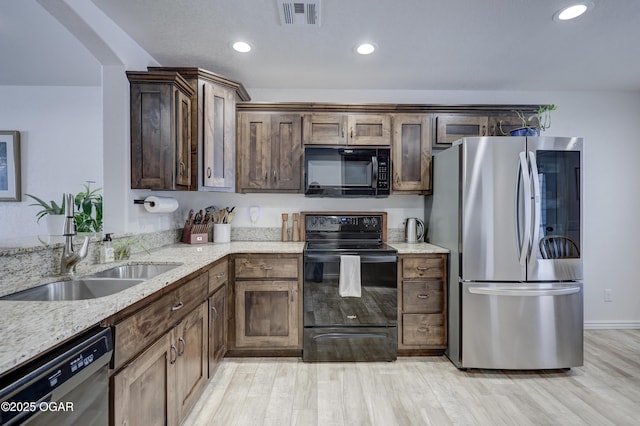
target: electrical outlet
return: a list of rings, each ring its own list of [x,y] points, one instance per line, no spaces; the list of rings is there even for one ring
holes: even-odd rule
[[[605,289],[604,292],[604,301],[607,302],[612,302],[612,289]]]
[[[257,206],[253,206],[249,208],[249,214],[251,223],[254,224],[257,222],[260,215],[260,208]]]

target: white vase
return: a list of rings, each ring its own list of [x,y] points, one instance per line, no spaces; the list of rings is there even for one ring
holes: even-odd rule
[[[48,235],[54,236],[59,236],[63,235],[64,227],[65,215],[52,215],[50,214],[45,217],[48,233]]]

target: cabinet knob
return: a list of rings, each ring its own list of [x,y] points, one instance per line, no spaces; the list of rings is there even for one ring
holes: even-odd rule
[[[179,301],[176,305],[172,306],[171,311],[176,311],[180,309],[184,306],[183,302]]]
[[[217,274],[216,273],[215,278],[219,279],[225,276],[225,272],[221,272]]]

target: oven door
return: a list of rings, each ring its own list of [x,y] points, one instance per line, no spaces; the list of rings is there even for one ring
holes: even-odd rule
[[[340,254],[305,254],[303,295],[304,315],[303,361],[388,361],[395,360],[397,356],[397,255],[360,255],[361,269],[361,297],[340,297],[339,292]]]
[[[306,147],[305,152],[305,196],[376,196],[378,189],[378,173],[379,167],[376,149],[356,149],[332,147]]]

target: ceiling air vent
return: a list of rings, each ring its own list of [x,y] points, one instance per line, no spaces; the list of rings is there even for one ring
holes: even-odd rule
[[[320,26],[320,12],[321,0],[308,0],[299,2],[288,0],[276,0],[277,5],[280,18],[280,22],[282,26],[297,25],[303,25]]]

